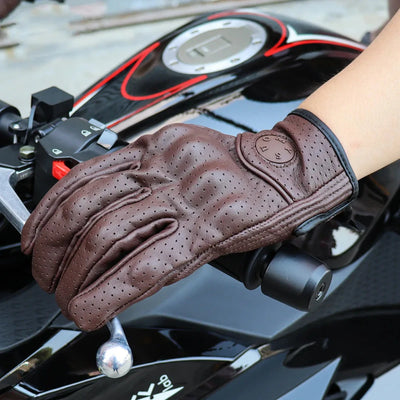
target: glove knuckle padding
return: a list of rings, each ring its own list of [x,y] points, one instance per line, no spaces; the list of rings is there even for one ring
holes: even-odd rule
[[[109,163],[107,157],[90,164],[94,180],[87,180],[84,164],[76,175],[81,183],[62,186],[66,192],[54,211],[48,211],[44,223],[35,221],[29,226],[26,242],[32,235],[30,231],[36,226],[39,232],[34,242],[33,259],[34,274],[43,287],[56,291],[56,298],[64,313],[84,329],[91,330],[102,326],[107,320],[133,303],[154,293],[162,287],[186,276],[205,263],[225,253],[247,251],[285,239],[300,225],[309,220],[318,220],[329,217],[329,211],[342,206],[356,191],[348,165],[337,155],[338,151],[326,136],[327,127],[319,127],[300,113],[288,117],[271,131],[263,131],[258,134],[244,133],[235,138],[206,128],[179,124],[167,126],[151,136],[143,136],[113,157],[113,161]],[[100,164],[108,165],[99,173]],[[66,225],[68,230],[64,231],[58,227]]]
[[[108,265],[116,265],[116,271],[122,268],[146,248],[152,245],[176,231],[178,225],[175,219],[171,218],[162,218],[149,222],[145,225],[136,229],[132,229],[129,222],[123,224],[119,218],[115,218],[113,226],[108,229],[103,229],[101,233],[96,229],[87,236],[83,245],[77,249],[75,256],[71,259],[70,264],[65,270],[58,285],[56,293],[56,297],[62,310],[67,314],[68,303],[74,296],[85,289],[102,276],[108,269]],[[91,249],[86,247],[86,242],[91,242]],[[127,276],[126,280],[130,280]]]
[[[54,291],[56,285],[65,265],[65,261],[69,257],[81,235],[83,230],[95,220],[100,217],[102,212],[106,209],[115,207],[128,196],[142,197],[146,195],[131,175],[130,171],[98,177],[71,192],[48,219],[41,229],[41,233],[38,237],[33,252],[33,265],[39,265],[44,262],[38,260],[47,259],[47,267],[41,275],[39,270],[34,269],[34,276],[43,289],[50,292]]]
[[[100,156],[81,164],[76,165],[68,174],[68,175],[56,183],[38,205],[32,215],[28,220],[23,229],[21,245],[22,249],[25,253],[31,253],[38,233],[62,202],[75,190],[81,187],[96,178],[105,174],[117,173],[129,168],[134,170],[138,160],[141,156],[140,149],[136,150],[128,146],[126,148],[106,156]]]

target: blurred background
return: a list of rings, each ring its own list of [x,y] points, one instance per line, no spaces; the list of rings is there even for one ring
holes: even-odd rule
[[[387,17],[387,0],[296,0],[286,1],[204,0],[200,1],[188,0],[101,0],[67,0],[63,4],[49,1],[38,1],[34,4],[24,2],[12,13],[0,23],[0,98],[20,109],[23,116],[29,114],[30,94],[50,86],[55,85],[76,96],[107,72],[145,46],[164,34],[185,23],[195,16],[205,12],[231,8],[256,7],[264,11],[281,14],[308,21],[348,36],[359,41],[365,32],[376,29]],[[396,369],[377,380],[371,392],[364,398],[368,400],[398,400],[400,387],[400,370]]]

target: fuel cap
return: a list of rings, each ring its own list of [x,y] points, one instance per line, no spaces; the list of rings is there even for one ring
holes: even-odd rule
[[[202,24],[185,31],[173,39],[165,49],[163,53],[162,58],[164,65],[171,70],[184,74],[189,74],[193,75],[221,71],[238,65],[248,60],[261,50],[266,42],[267,38],[267,32],[263,26],[255,22],[244,19],[236,19],[220,19]]]

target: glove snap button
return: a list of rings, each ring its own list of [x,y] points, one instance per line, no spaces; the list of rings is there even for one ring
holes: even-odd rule
[[[261,136],[257,139],[255,144],[257,152],[265,159],[271,162],[282,164],[291,161],[295,155],[295,150],[294,145],[290,139],[283,135],[271,134]]]

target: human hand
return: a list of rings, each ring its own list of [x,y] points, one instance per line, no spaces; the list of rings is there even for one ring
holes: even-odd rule
[[[224,254],[248,251],[286,239],[297,229],[306,230],[337,212],[357,194],[357,182],[340,145],[327,127],[312,114],[304,110],[297,110],[271,130],[258,133],[244,133],[235,138],[207,128],[181,124],[167,126],[153,135],[143,136],[123,149],[78,165],[52,188],[34,211],[23,229],[22,248],[26,254],[33,254],[33,276],[45,291],[54,292],[62,312],[84,330],[95,330],[132,304],[153,294],[163,287],[187,276],[204,264]]]

